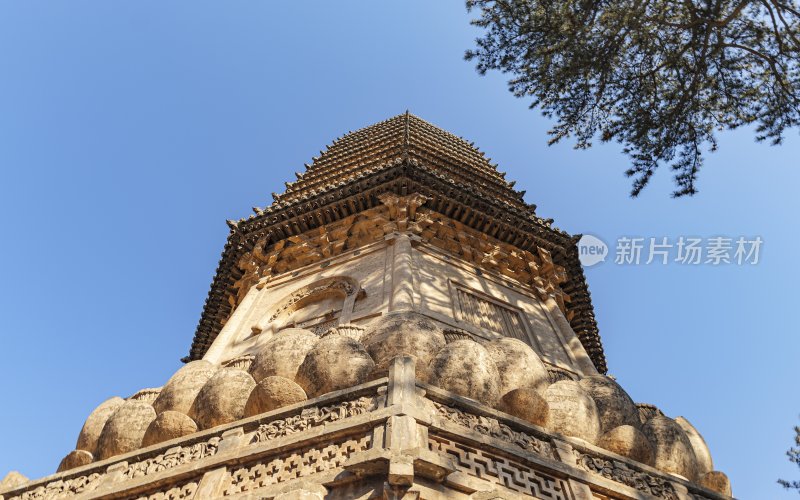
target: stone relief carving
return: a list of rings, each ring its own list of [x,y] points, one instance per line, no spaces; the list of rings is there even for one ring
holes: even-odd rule
[[[280,301],[274,309],[268,313],[251,328],[256,333],[263,331],[270,325],[277,328],[281,327],[280,317],[285,319],[293,312],[302,308],[309,303],[330,296],[339,296],[343,299],[342,310],[342,316],[349,316],[351,312],[357,296],[361,290],[359,285],[354,279],[344,276],[322,279],[293,292],[287,297]]]
[[[248,371],[253,362],[255,356],[250,354],[245,354],[222,362],[222,366],[225,367],[239,368],[245,371]]]
[[[668,480],[645,473],[631,468],[622,462],[595,457],[576,451],[575,450],[577,465],[586,470],[600,475],[606,478],[626,485],[648,494],[668,500],[678,500],[679,498],[673,486]]]
[[[475,477],[498,484],[512,490],[530,495],[534,498],[545,498],[555,500],[570,500],[574,498],[570,491],[566,481],[535,470],[520,463],[436,436],[429,436],[429,449],[434,452],[444,454],[450,457],[458,470]]]
[[[170,488],[166,490],[153,493],[146,495],[131,497],[131,500],[179,500],[189,498],[193,498],[199,486],[199,482],[193,481],[188,483]]]
[[[566,380],[576,380],[576,375],[568,371],[558,367],[552,366],[547,366],[548,375],[551,384],[559,381]]]
[[[571,299],[562,291],[561,284],[567,281],[567,276],[564,268],[555,264],[549,251],[542,248],[537,248],[537,255],[493,239],[487,235],[474,230],[456,221],[430,210],[418,213],[416,222],[410,226],[411,231],[417,234],[425,241],[456,255],[482,269],[491,271],[530,286],[535,290],[540,299],[545,300],[552,298],[569,319],[566,303]]]
[[[284,239],[267,248],[268,236],[258,239],[251,251],[244,254],[237,264],[243,275],[233,284],[234,291],[229,297],[229,302],[233,308],[238,305],[253,285],[263,286],[274,276],[292,270],[338,255],[349,249],[360,247],[367,243],[379,240],[396,229],[396,224],[392,226],[386,207],[378,207],[359,214],[355,214],[336,222],[305,233]]]
[[[522,432],[515,431],[508,426],[493,418],[475,415],[437,402],[432,402],[440,416],[454,423],[484,435],[502,440],[529,452],[552,458],[552,452],[550,444]]]
[[[124,471],[123,476],[129,479],[145,476],[167,470],[185,464],[197,461],[215,455],[221,438],[215,437],[205,442],[198,443],[188,446],[181,446],[169,449],[165,452],[154,457],[138,462],[132,464]]]
[[[254,434],[251,443],[265,442],[314,427],[373,411],[379,407],[379,396],[364,396],[359,398],[325,406],[308,408],[298,415],[260,425]],[[216,454],[221,437],[213,437],[207,441],[185,446],[174,447],[154,457],[131,464],[121,474],[126,479],[134,479],[158,473],[186,464],[198,461]],[[94,490],[101,482],[103,475],[98,473],[65,480],[59,480],[23,493],[7,500],[47,500],[72,496]],[[188,483],[182,486],[173,488],[166,491],[153,493],[149,496],[136,496],[136,500],[147,499],[151,500],[190,498],[197,487],[197,483]],[[348,441],[342,445],[343,460],[347,458],[352,443]],[[312,450],[308,453],[333,453],[331,446],[318,450]],[[288,466],[297,466],[289,459]]]
[[[69,479],[56,481],[25,492],[17,496],[9,498],[9,500],[35,500],[44,499],[48,500],[73,496],[94,490],[99,484],[103,476],[97,472],[89,475],[76,477]]]
[[[399,196],[392,193],[385,193],[379,196],[380,201],[388,208],[389,219],[393,224],[392,230],[401,231],[406,231],[417,219],[417,209],[423,205],[428,199],[423,195],[416,193],[406,196]]]
[[[161,391],[161,388],[146,388],[148,389],[143,389],[137,392],[128,399],[132,400],[145,402],[151,404],[156,400]]]
[[[328,444],[307,447],[270,458],[265,458],[254,464],[250,464],[229,470],[224,481],[223,492],[224,496],[229,496],[258,489],[264,487],[335,468],[341,467],[352,454],[371,448],[372,438],[371,432],[363,435],[338,440]]]
[[[458,340],[470,340],[475,341],[473,335],[463,330],[457,329],[445,329],[444,332],[444,336],[447,343],[449,343]]]
[[[383,205],[373,208],[303,234],[284,239],[267,248],[268,237],[263,237],[256,242],[252,250],[243,255],[238,263],[241,275],[234,285],[228,300],[234,309],[253,285],[263,286],[271,277],[382,239],[392,232],[407,231],[420,236],[424,240],[477,266],[516,280],[533,288],[542,300],[552,298],[570,319],[566,304],[570,299],[560,286],[567,278],[564,268],[555,264],[549,252],[540,247],[535,254],[498,241],[459,222],[432,211],[423,209],[426,198],[419,194],[399,196],[389,192],[378,196]]]
[[[332,405],[321,407],[313,407],[305,409],[298,415],[276,420],[259,426],[252,439],[252,443],[266,442],[277,438],[296,433],[327,423],[370,412],[378,408],[378,398],[374,396],[366,396]]]

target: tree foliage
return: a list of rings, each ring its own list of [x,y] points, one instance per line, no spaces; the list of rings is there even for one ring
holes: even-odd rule
[[[797,447],[790,448],[786,453],[790,461],[794,463],[800,467],[800,426],[794,426],[795,436],[795,444]],[[787,489],[795,489],[800,490],[800,481],[787,481],[779,478],[778,483]]]
[[[466,52],[466,59],[475,61],[480,74],[496,69],[510,75],[509,88],[517,97],[532,98],[531,107],[539,107],[547,117],[555,118],[550,144],[574,135],[578,149],[590,147],[593,139],[621,142],[632,163],[626,174],[633,178],[632,197],[639,194],[660,164],[671,164],[676,185],[674,196],[694,195],[704,151],[717,149],[715,132],[754,123],[758,139],[780,144],[787,129],[800,123],[800,7],[797,0],[467,0],[467,8],[480,14],[472,23],[484,30],[474,49]]]

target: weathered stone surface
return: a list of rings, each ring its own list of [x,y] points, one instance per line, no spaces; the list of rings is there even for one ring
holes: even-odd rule
[[[532,348],[520,340],[511,338],[502,338],[490,342],[485,345],[500,374],[499,391],[502,396],[515,389],[525,388],[534,390],[543,395],[549,384],[549,374],[542,361]]]
[[[395,356],[406,355],[415,359],[418,379],[425,381],[429,380],[428,366],[437,353],[447,344],[442,330],[431,320],[419,314],[406,312],[382,317],[370,324],[362,338],[362,342],[375,363],[374,377],[386,376],[390,362]]]
[[[607,432],[620,426],[625,425],[641,428],[641,423],[637,406],[626,392],[611,378],[601,375],[582,378],[579,382],[586,392],[592,397],[596,404],[601,425],[601,433]]]
[[[471,340],[456,340],[446,345],[436,356],[430,364],[430,382],[442,388],[475,400],[489,406],[495,406],[500,399],[499,386],[499,373],[487,349],[480,344]]]
[[[217,371],[219,367],[207,361],[197,360],[187,364],[174,373],[153,403],[154,408],[158,414],[167,411],[176,411],[187,414],[200,390]]]
[[[250,371],[253,377],[257,381],[269,376],[280,376],[295,381],[298,369],[311,349],[321,339],[311,331],[291,328],[280,331],[268,342],[264,344],[254,359]]]
[[[684,431],[691,444],[697,460],[698,472],[698,476],[713,471],[714,467],[712,457],[709,449],[704,439],[692,424],[688,420],[681,416],[675,419],[676,422]]]
[[[0,482],[0,491],[15,488],[24,484],[30,480],[28,478],[17,471],[10,471]]]
[[[674,473],[692,481],[697,480],[697,461],[691,444],[683,429],[673,420],[665,416],[655,416],[646,422],[642,428],[643,433],[653,445],[655,453],[655,467],[665,472]]]
[[[244,354],[227,360],[222,362],[221,365],[223,367],[228,367],[241,369],[245,371],[249,371],[252,365],[254,355],[250,354]]]
[[[550,385],[545,392],[545,399],[549,406],[549,429],[568,436],[578,437],[590,443],[595,443],[600,433],[600,423],[597,408],[594,401],[578,382],[567,380],[563,380]]]
[[[292,404],[300,402],[307,399],[305,391],[295,382],[286,378],[277,376],[270,376],[259,381],[251,393],[244,410],[244,416],[249,417],[277,409]]]
[[[549,406],[547,402],[535,389],[529,388],[512,389],[503,396],[498,404],[497,408],[516,417],[536,425],[543,427],[547,427],[549,420]]]
[[[76,449],[86,451],[95,455],[99,438],[104,426],[110,417],[126,400],[119,397],[112,397],[102,403],[92,411],[86,420],[80,433],[76,445]]]
[[[664,413],[654,405],[646,403],[636,403],[639,413],[640,422],[643,426],[649,419],[655,416],[664,416]]]
[[[147,403],[152,405],[159,395],[162,388],[158,387],[159,388],[148,388],[142,389],[138,391],[127,399],[129,400],[133,400]]]
[[[729,479],[726,474],[719,471],[711,471],[701,476],[698,482],[703,487],[727,496],[732,497],[732,491]]]
[[[149,425],[156,417],[156,413],[151,404],[141,401],[129,400],[123,403],[111,416],[104,427],[98,441],[97,452],[94,456],[100,460],[132,451],[141,447],[142,440]]]
[[[63,458],[58,467],[57,472],[61,472],[92,463],[93,457],[91,453],[83,450],[73,450]]]
[[[157,417],[148,427],[143,438],[142,447],[145,447],[188,435],[198,431],[197,425],[191,418],[184,414],[176,411],[167,410],[157,415]]]
[[[245,405],[251,392],[256,384],[252,377],[245,371],[235,368],[222,368],[202,387],[190,410],[189,415],[196,423],[200,430],[204,430],[243,418]]]
[[[297,371],[296,381],[303,389],[309,397],[315,397],[326,393],[360,384],[366,381],[374,367],[374,362],[362,345],[358,342],[346,336],[328,336],[315,344],[311,349]]]
[[[353,324],[341,324],[333,327],[324,332],[320,337],[322,338],[333,335],[340,335],[347,336],[359,342],[361,342],[366,330],[364,327]]]
[[[638,428],[630,425],[621,425],[606,432],[598,438],[597,445],[607,450],[648,465],[653,466],[655,462],[655,453],[652,444]]]

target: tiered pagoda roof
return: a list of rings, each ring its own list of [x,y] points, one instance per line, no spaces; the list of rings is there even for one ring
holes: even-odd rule
[[[268,245],[379,205],[378,196],[389,191],[401,195],[418,192],[427,197],[426,207],[493,237],[522,249],[533,251],[539,246],[550,252],[555,263],[565,268],[569,278],[561,287],[571,298],[567,308],[570,323],[599,371],[604,374],[607,369],[588,289],[578,257],[577,244],[580,235],[573,236],[552,226],[552,220],[536,216],[535,207],[524,202],[524,191],[517,191],[491,161],[470,143],[407,112],[338,138],[300,174],[294,182],[287,182],[285,193],[273,194],[274,202],[264,209],[254,208],[255,215],[236,221],[228,221],[231,231],[210,290],[187,360],[201,359],[233,310],[228,298],[241,272],[236,265],[240,257],[266,236]]]

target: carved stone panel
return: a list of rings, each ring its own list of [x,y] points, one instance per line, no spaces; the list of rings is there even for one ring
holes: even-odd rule
[[[176,485],[162,490],[141,495],[129,497],[129,500],[180,500],[193,498],[198,488],[199,484],[199,480],[194,480],[180,485]]]
[[[372,433],[367,433],[357,436],[352,436],[325,443],[301,448],[270,457],[266,457],[254,462],[241,466],[231,468],[223,480],[223,496],[229,496],[251,491],[268,486],[311,475],[340,467],[355,453],[365,451],[371,447],[372,441]]]
[[[102,475],[98,473],[94,473],[88,475],[62,480],[55,481],[25,492],[17,496],[9,498],[8,500],[46,500],[69,497],[93,491],[99,485],[102,480]]]
[[[537,499],[568,500],[574,499],[567,481],[533,469],[518,462],[437,436],[431,435],[429,439],[429,450],[446,455],[452,459],[458,471],[505,487],[512,490]]]
[[[516,338],[530,345],[530,341],[522,318],[519,312],[496,301],[490,300],[457,286],[456,292],[458,311],[461,320],[474,326],[501,334],[507,337]]]
[[[313,407],[305,409],[300,414],[282,419],[278,419],[259,426],[252,439],[252,443],[261,443],[299,432],[328,423],[338,421],[350,417],[370,412],[378,407],[377,396],[366,396],[360,398],[321,407]]]
[[[471,414],[460,409],[436,402],[432,402],[442,418],[483,435],[504,441],[523,450],[549,458],[553,456],[550,444],[529,434],[517,431],[493,418]]]
[[[630,467],[623,462],[596,457],[576,451],[576,463],[581,468],[638,490],[651,495],[668,500],[678,500],[679,498],[672,484],[667,480]]]

